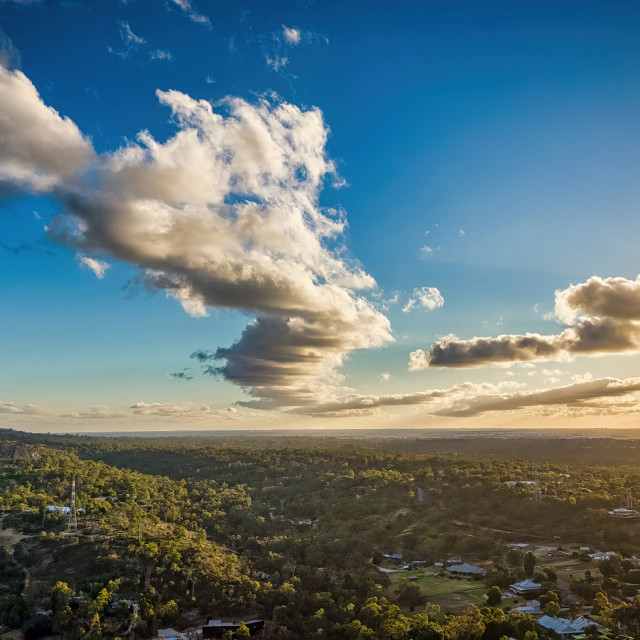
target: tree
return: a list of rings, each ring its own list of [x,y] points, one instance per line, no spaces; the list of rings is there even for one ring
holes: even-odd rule
[[[612,614],[613,610],[612,606],[607,597],[604,593],[600,592],[593,598],[592,613],[593,619],[601,625],[613,630],[615,627]]]
[[[161,607],[160,612],[160,618],[163,624],[169,625],[174,623],[178,617],[179,609],[177,604],[174,600],[170,600]]]
[[[543,614],[553,617],[557,617],[560,610],[560,605],[555,601],[550,601],[543,607]]]
[[[411,618],[410,625],[410,637],[414,640],[444,640],[444,635],[442,627],[437,622],[430,620],[428,615],[421,613]]]
[[[533,575],[536,562],[536,558],[533,552],[529,551],[524,555],[524,569],[525,575],[530,579]]]
[[[487,606],[494,607],[500,605],[502,598],[502,594],[500,589],[498,586],[494,586],[489,589],[487,596]]]
[[[63,632],[70,628],[72,621],[72,612],[69,603],[74,592],[65,582],[59,581],[52,587],[50,598],[54,625],[58,631]]]
[[[412,611],[415,607],[423,602],[423,597],[419,586],[412,582],[403,582],[397,592],[398,600],[402,605],[410,607]]]
[[[485,632],[485,625],[481,611],[477,606],[471,605],[464,610],[461,614],[448,618],[447,622],[444,629],[445,633],[446,640],[479,640]]]
[[[41,613],[37,613],[26,621],[22,627],[22,631],[24,640],[38,640],[45,636],[49,636],[52,632],[52,625],[51,621],[47,615]]]
[[[244,622],[241,622],[240,627],[236,630],[235,635],[236,640],[248,640],[251,636],[249,628],[245,624]]]

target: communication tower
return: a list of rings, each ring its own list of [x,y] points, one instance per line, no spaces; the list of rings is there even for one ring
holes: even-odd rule
[[[534,466],[534,482],[532,491],[533,493],[533,498],[534,502],[541,502],[542,498],[542,494],[540,486],[540,478],[539,469],[536,463]]]
[[[75,476],[72,481],[71,496],[71,500],[69,514],[68,526],[68,530],[77,532],[77,522],[76,499]]]

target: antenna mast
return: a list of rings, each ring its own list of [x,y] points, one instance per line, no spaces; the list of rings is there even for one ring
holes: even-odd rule
[[[71,500],[69,514],[68,526],[68,530],[77,532],[77,523],[76,500],[75,476],[72,481],[71,496]]]
[[[533,498],[534,502],[541,502],[542,498],[542,493],[540,487],[540,478],[539,469],[536,463],[533,468],[534,470]]]

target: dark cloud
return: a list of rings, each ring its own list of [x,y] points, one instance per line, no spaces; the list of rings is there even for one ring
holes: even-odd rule
[[[640,349],[640,280],[631,281],[621,278],[604,279],[592,276],[587,282],[556,292],[555,316],[568,327],[556,335],[525,334],[521,335],[503,335],[496,337],[476,337],[469,339],[461,339],[456,336],[447,336],[435,342],[428,351],[417,350],[410,354],[409,370],[418,370],[428,367],[476,367],[526,361],[567,359],[577,355],[593,355],[634,352]]]
[[[180,372],[175,372],[167,374],[170,379],[176,379],[188,381],[195,379],[193,378],[195,377],[183,371],[178,371]]]
[[[519,392],[502,395],[487,395],[459,400],[450,406],[436,411],[434,415],[454,417],[470,417],[493,411],[517,410],[529,407],[556,406],[589,409],[590,401],[617,398],[622,398],[640,392],[640,378],[634,378],[623,380],[612,378],[603,378],[585,382],[580,382],[570,385],[541,391]]]

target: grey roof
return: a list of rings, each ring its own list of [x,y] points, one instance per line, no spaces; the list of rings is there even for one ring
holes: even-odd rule
[[[521,581],[512,585],[511,584],[511,588],[522,591],[529,591],[541,589],[542,585],[533,581],[534,580],[526,579],[528,580]]]
[[[477,566],[465,563],[460,564],[452,566],[448,568],[449,571],[459,573],[485,574],[485,570]]]
[[[545,615],[537,621],[539,625],[545,629],[552,630],[560,635],[578,635],[585,631],[590,626],[599,626],[595,622],[583,617],[577,618],[573,621],[563,618],[555,618]]]

